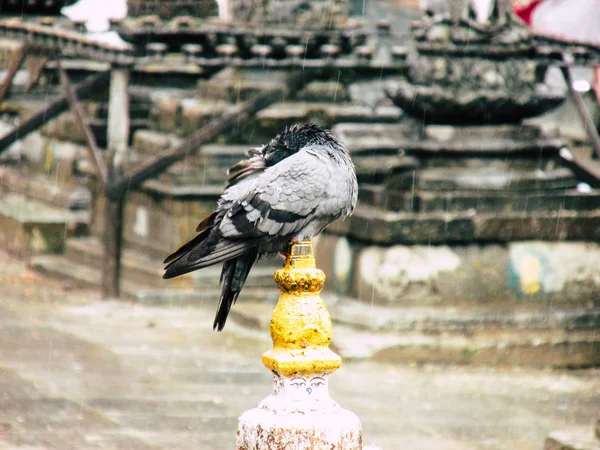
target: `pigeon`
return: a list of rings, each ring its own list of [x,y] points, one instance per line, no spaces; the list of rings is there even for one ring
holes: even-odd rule
[[[336,219],[348,217],[356,207],[358,187],[354,166],[348,151],[334,135],[314,124],[300,124],[287,127],[266,145],[247,151],[247,158],[228,169],[228,181],[215,211],[199,223],[196,230],[199,234],[165,259],[165,271],[163,278],[168,279],[223,262],[220,280],[222,291],[213,326],[218,331],[222,331],[231,307],[238,298],[252,266],[258,259],[287,253],[291,244],[314,237]]]

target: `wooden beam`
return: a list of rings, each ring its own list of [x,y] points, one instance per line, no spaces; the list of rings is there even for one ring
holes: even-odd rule
[[[128,89],[130,72],[128,68],[113,67],[111,70],[111,75],[109,93],[108,118],[107,136],[108,140],[108,149],[114,153],[114,164],[117,168],[121,167],[123,161],[128,148],[130,127],[129,104],[129,96]]]
[[[585,130],[590,140],[597,157],[600,158],[600,136],[585,104],[580,92],[575,89],[573,85],[573,77],[568,65],[560,68],[564,78],[568,86],[571,96],[574,101]],[[570,63],[570,61],[565,54],[565,63]]]
[[[579,152],[573,152],[566,148],[562,148],[559,154],[562,159],[564,164],[572,170],[579,180],[588,184],[593,188],[597,189],[600,188],[600,162],[583,155]]]
[[[26,62],[26,66],[28,75],[27,86],[26,84],[25,92],[28,94],[31,90],[38,82],[41,76],[43,70],[47,63],[50,59],[48,56],[40,55],[29,54]]]
[[[23,138],[63,112],[69,108],[69,103],[66,94],[55,99],[43,109],[0,138],[0,154],[16,141]],[[79,99],[86,98],[96,93],[106,85],[109,79],[109,72],[104,72],[88,77],[79,85],[75,88],[74,92]]]
[[[0,85],[0,102],[2,102],[8,92],[14,78],[18,70],[22,66],[23,61],[27,54],[27,48],[25,45],[21,45],[18,49],[12,60],[8,71]]]
[[[121,264],[125,197],[114,198],[104,195],[104,229],[103,233],[104,255],[102,266],[102,294],[104,299],[118,298],[120,296]],[[109,182],[118,176],[118,169],[113,166],[114,158],[111,158],[109,169]]]
[[[76,119],[82,128],[87,142],[90,155],[95,164],[97,170],[104,186],[108,181],[107,167],[103,157],[102,153],[98,147],[94,135],[91,130],[84,110],[80,102],[66,73],[59,60],[56,60],[61,82],[71,109]]]
[[[254,98],[243,103],[231,111],[218,118],[213,120],[190,136],[179,146],[154,158],[131,173],[106,186],[106,192],[110,197],[119,198],[125,195],[128,190],[137,188],[146,180],[161,173],[174,163],[196,151],[203,145],[213,140],[238,124],[247,120],[259,111],[284,98],[294,94],[311,79],[312,73],[305,72],[297,75],[292,75],[284,87],[278,87],[259,94]]]

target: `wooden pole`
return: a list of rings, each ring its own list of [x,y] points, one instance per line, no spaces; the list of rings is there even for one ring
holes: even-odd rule
[[[130,73],[129,69],[120,67],[114,67],[111,71],[108,118],[108,128],[107,132],[108,142],[108,147],[114,154],[115,161],[114,162],[115,167],[121,167],[127,151],[129,139],[130,123],[128,84],[129,86]]]
[[[19,68],[20,68],[27,53],[27,48],[24,44],[18,48],[17,53],[13,57],[11,64],[7,73],[2,81],[0,85],[0,102],[2,102],[8,92],[14,78]]]
[[[125,196],[115,199],[105,195],[104,198],[104,230],[103,234],[104,246],[104,256],[102,278],[102,292],[105,299],[120,297],[120,286],[121,262],[124,207]],[[113,157],[108,169],[108,177],[109,183],[118,178],[119,174],[119,169],[113,165],[115,160]]]
[[[128,148],[129,132],[129,102],[128,87],[130,75],[128,68],[114,67],[111,70],[109,96],[108,129],[108,141],[110,157],[108,171],[108,182],[104,187],[104,193],[108,194],[111,186],[122,180],[122,166]],[[104,258],[102,282],[103,298],[116,298],[120,296],[120,280],[123,233],[124,206],[127,190],[122,190],[116,196],[104,195]]]
[[[9,132],[0,138],[0,154],[12,144],[16,141],[23,138],[50,120],[54,118],[69,108],[69,103],[66,94],[57,98],[49,104],[41,111],[37,113]],[[79,99],[83,99],[95,94],[105,86],[109,78],[109,72],[103,72],[87,78],[73,90]]]
[[[59,60],[57,59],[57,66],[61,82],[72,111],[76,119],[82,128],[87,142],[90,155],[95,164],[103,185],[106,185],[108,181],[108,177],[107,168],[102,153],[98,147],[94,136],[91,130],[84,111],[66,73]]]
[[[580,92],[575,89],[573,85],[573,79],[572,74],[568,65],[564,65],[561,69],[564,78],[568,86],[571,96],[574,101],[585,130],[590,140],[597,158],[600,158],[600,136],[591,117]],[[565,54],[565,63],[569,64],[570,63],[569,59]]]

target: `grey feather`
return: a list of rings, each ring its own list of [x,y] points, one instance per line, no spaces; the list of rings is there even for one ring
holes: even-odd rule
[[[286,129],[265,146],[248,152],[249,158],[232,167],[228,184],[215,212],[200,224],[201,234],[166,259],[165,278],[169,278],[224,261],[222,276],[223,290],[214,327],[221,331],[230,308],[237,298],[253,263],[258,258],[285,251],[292,239],[301,240],[314,237],[333,221],[351,215],[357,200],[357,183],[353,165],[346,149],[333,135],[313,125],[298,125]]]

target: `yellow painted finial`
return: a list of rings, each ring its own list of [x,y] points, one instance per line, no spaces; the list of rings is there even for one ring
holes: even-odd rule
[[[331,318],[325,304],[319,295],[325,281],[325,275],[321,270],[316,269],[312,244],[309,239],[291,246],[284,268],[275,272],[275,279],[282,293],[272,316],[270,329],[274,347],[264,354],[262,360],[266,367],[286,377],[299,376],[306,376],[314,374],[328,374],[338,369],[341,364],[341,358],[329,349],[332,332]]]

